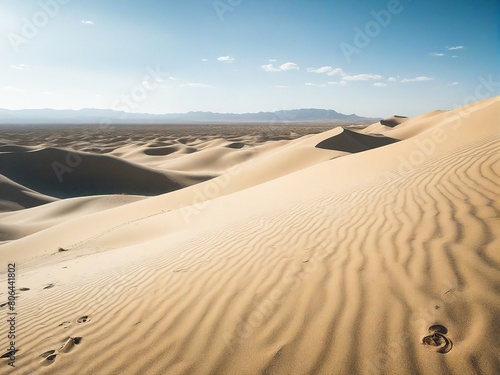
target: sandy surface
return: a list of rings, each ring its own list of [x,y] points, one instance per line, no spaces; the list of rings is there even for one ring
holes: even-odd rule
[[[0,358],[0,374],[458,374],[500,374],[500,239],[500,153],[500,100],[497,96],[451,111],[436,111],[412,118],[392,117],[362,129],[305,125],[292,127],[203,127],[97,129],[92,127],[3,129],[0,136],[0,251],[3,269],[0,278],[0,315],[8,316],[7,264],[16,262],[16,369],[8,367],[8,358]],[[0,321],[0,356],[9,351],[7,318]],[[58,178],[53,162],[70,168]]]

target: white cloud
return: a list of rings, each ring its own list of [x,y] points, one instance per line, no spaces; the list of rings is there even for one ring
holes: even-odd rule
[[[359,74],[357,75],[346,75],[342,77],[342,80],[349,81],[359,81],[374,80],[378,80],[384,78],[380,75],[374,74]]]
[[[187,84],[183,84],[179,85],[182,87],[197,88],[213,88],[213,86],[208,85],[201,83],[185,83]]]
[[[393,77],[389,77],[388,80],[390,82],[397,82],[397,78]]]
[[[322,87],[327,87],[327,85],[325,84],[319,84],[309,83],[305,83],[306,86]]]
[[[265,64],[267,65],[262,65],[261,67],[264,71],[269,72],[275,72],[280,71],[280,69],[273,66],[273,64]]]
[[[450,57],[454,58],[458,58],[460,56],[457,55],[453,55]]]
[[[286,62],[288,63],[285,63],[280,66],[280,70],[286,71],[289,70],[298,70],[300,69],[298,65],[294,63],[290,62]]]
[[[319,85],[311,83],[306,83],[307,86],[317,86],[321,87],[332,86],[346,86],[349,81],[359,81],[378,80],[383,79],[383,76],[377,74],[365,73],[355,75],[351,75],[344,72],[342,68],[334,68],[330,66],[325,66],[318,68],[308,68],[307,72],[320,74],[325,73],[329,76],[339,76],[341,80],[337,81],[331,81],[326,84]]]
[[[209,61],[207,60],[209,59],[204,58],[200,61],[205,62]]]
[[[1,88],[4,90],[9,91],[13,91],[21,93],[24,93],[24,90],[17,88],[9,86],[5,86]]]
[[[403,83],[414,82],[429,81],[435,79],[430,77],[424,76],[418,76],[420,77],[412,78],[404,78],[399,81]]]
[[[452,86],[459,85],[459,82],[455,81],[456,82],[453,82],[449,84],[448,85],[448,86]]]
[[[94,22],[89,20],[82,20],[81,23],[87,25],[94,25]]]
[[[327,73],[327,75],[331,76],[338,75],[343,76],[348,75],[340,68],[336,68],[331,71],[332,72]]]
[[[447,47],[448,50],[457,50],[462,49],[465,47],[461,45],[459,45],[457,46]]]
[[[322,66],[324,67],[316,68],[309,68],[308,67],[307,72],[314,73],[322,74],[323,73],[329,73],[333,71],[335,69],[330,66]]]
[[[269,72],[289,71],[290,70],[299,70],[300,68],[298,65],[292,62],[288,62],[283,64],[278,67],[274,67],[274,65],[273,64],[269,64],[263,65],[261,67],[264,71]]]
[[[269,59],[269,62],[277,62],[277,60],[275,59]]]
[[[28,70],[29,68],[29,66],[25,64],[21,64],[17,65],[10,65],[10,68],[17,70]]]
[[[217,58],[218,61],[227,63],[231,63],[235,61],[235,58],[230,56],[221,56]]]
[[[377,82],[373,84],[373,86],[378,87],[386,87],[387,85],[386,83],[378,82]]]
[[[441,57],[445,55],[444,53],[430,53],[431,56],[437,57]]]
[[[281,85],[277,85],[276,87],[275,85],[275,88],[284,89],[288,88],[288,86]]]
[[[334,81],[328,82],[328,85],[333,86],[346,86],[348,84],[347,81],[342,80],[337,82]]]
[[[348,81],[355,81],[376,80],[384,78],[381,75],[364,73],[365,74],[351,75],[344,72],[342,68],[334,68],[330,66],[324,66],[319,68],[307,68],[307,72],[320,74],[325,73],[329,76],[340,76],[341,80]]]

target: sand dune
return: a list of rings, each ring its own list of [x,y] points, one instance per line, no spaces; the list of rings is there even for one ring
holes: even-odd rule
[[[0,173],[17,182],[40,193],[55,197],[62,198],[101,194],[133,194],[152,195],[159,194],[179,189],[184,186],[177,181],[171,176],[109,156],[91,154],[55,148],[45,148],[40,150],[25,152],[8,152],[0,153]]]
[[[361,152],[391,144],[396,142],[399,140],[387,137],[368,135],[352,131],[348,129],[343,129],[340,133],[324,140],[317,144],[316,147],[326,149],[354,153]]]
[[[459,109],[416,117],[384,130],[383,135],[401,141],[376,147],[380,128],[362,134],[339,128],[289,141],[252,157],[214,179],[176,191],[100,211],[82,214],[1,246],[2,259],[19,261],[18,292],[19,349],[15,371],[0,363],[0,374],[328,374],[499,374],[500,258],[499,126],[500,98],[496,97]],[[26,210],[39,214],[43,221],[60,214],[54,208],[65,200]],[[323,141],[333,142],[345,150],[316,148]],[[204,150],[217,149],[232,141],[225,139]],[[0,311],[4,311],[6,295],[0,290]],[[6,332],[7,322],[1,321],[0,330]]]
[[[44,195],[20,185],[0,174],[0,212],[7,211],[11,211],[38,206],[44,204],[57,200],[52,197]]]
[[[391,127],[391,128],[399,125],[405,122],[408,118],[404,116],[396,115],[393,116],[382,120],[379,123],[385,126]]]
[[[7,241],[21,238],[70,220],[124,205],[147,198],[142,196],[122,195],[111,195],[109,196],[82,197],[60,200],[49,205],[35,207],[30,209],[0,213],[0,241]]]

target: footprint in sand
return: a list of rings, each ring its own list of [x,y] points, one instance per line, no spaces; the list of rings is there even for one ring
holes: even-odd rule
[[[452,340],[446,337],[448,330],[445,326],[439,325],[431,325],[428,330],[430,334],[426,336],[422,339],[422,344],[429,346],[437,347],[437,352],[440,353],[445,354],[452,350],[453,344]]]
[[[77,320],[77,323],[86,323],[90,321],[91,320],[89,316],[86,315],[81,317]]]
[[[55,361],[57,355],[56,350],[50,350],[48,351],[43,353],[39,356],[43,358],[42,363],[45,366],[47,366],[51,364]]]
[[[74,349],[75,346],[80,344],[83,338],[81,337],[70,337],[66,339],[66,340],[62,345],[59,350],[59,352],[66,353],[67,353]]]
[[[9,358],[10,358],[10,356],[15,354],[15,353],[19,351],[18,349],[10,351],[9,351],[0,356],[0,359]]]
[[[55,360],[59,353],[67,353],[73,350],[75,346],[80,344],[83,338],[81,337],[68,337],[63,343],[59,350],[50,350],[43,353],[39,356],[42,358],[41,365],[46,366],[51,365]]]
[[[65,329],[70,327],[71,326],[71,322],[70,321],[66,321],[62,323],[58,326],[61,327],[61,326]]]

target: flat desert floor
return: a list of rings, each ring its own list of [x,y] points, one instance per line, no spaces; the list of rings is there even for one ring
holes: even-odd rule
[[[409,118],[395,116],[367,126],[299,125],[188,125],[44,126],[0,127],[0,374],[147,374],[270,374],[500,374],[500,96],[448,111],[436,111]],[[15,264],[15,354],[10,349],[8,263]],[[10,356],[15,356],[15,367],[9,366]]]

